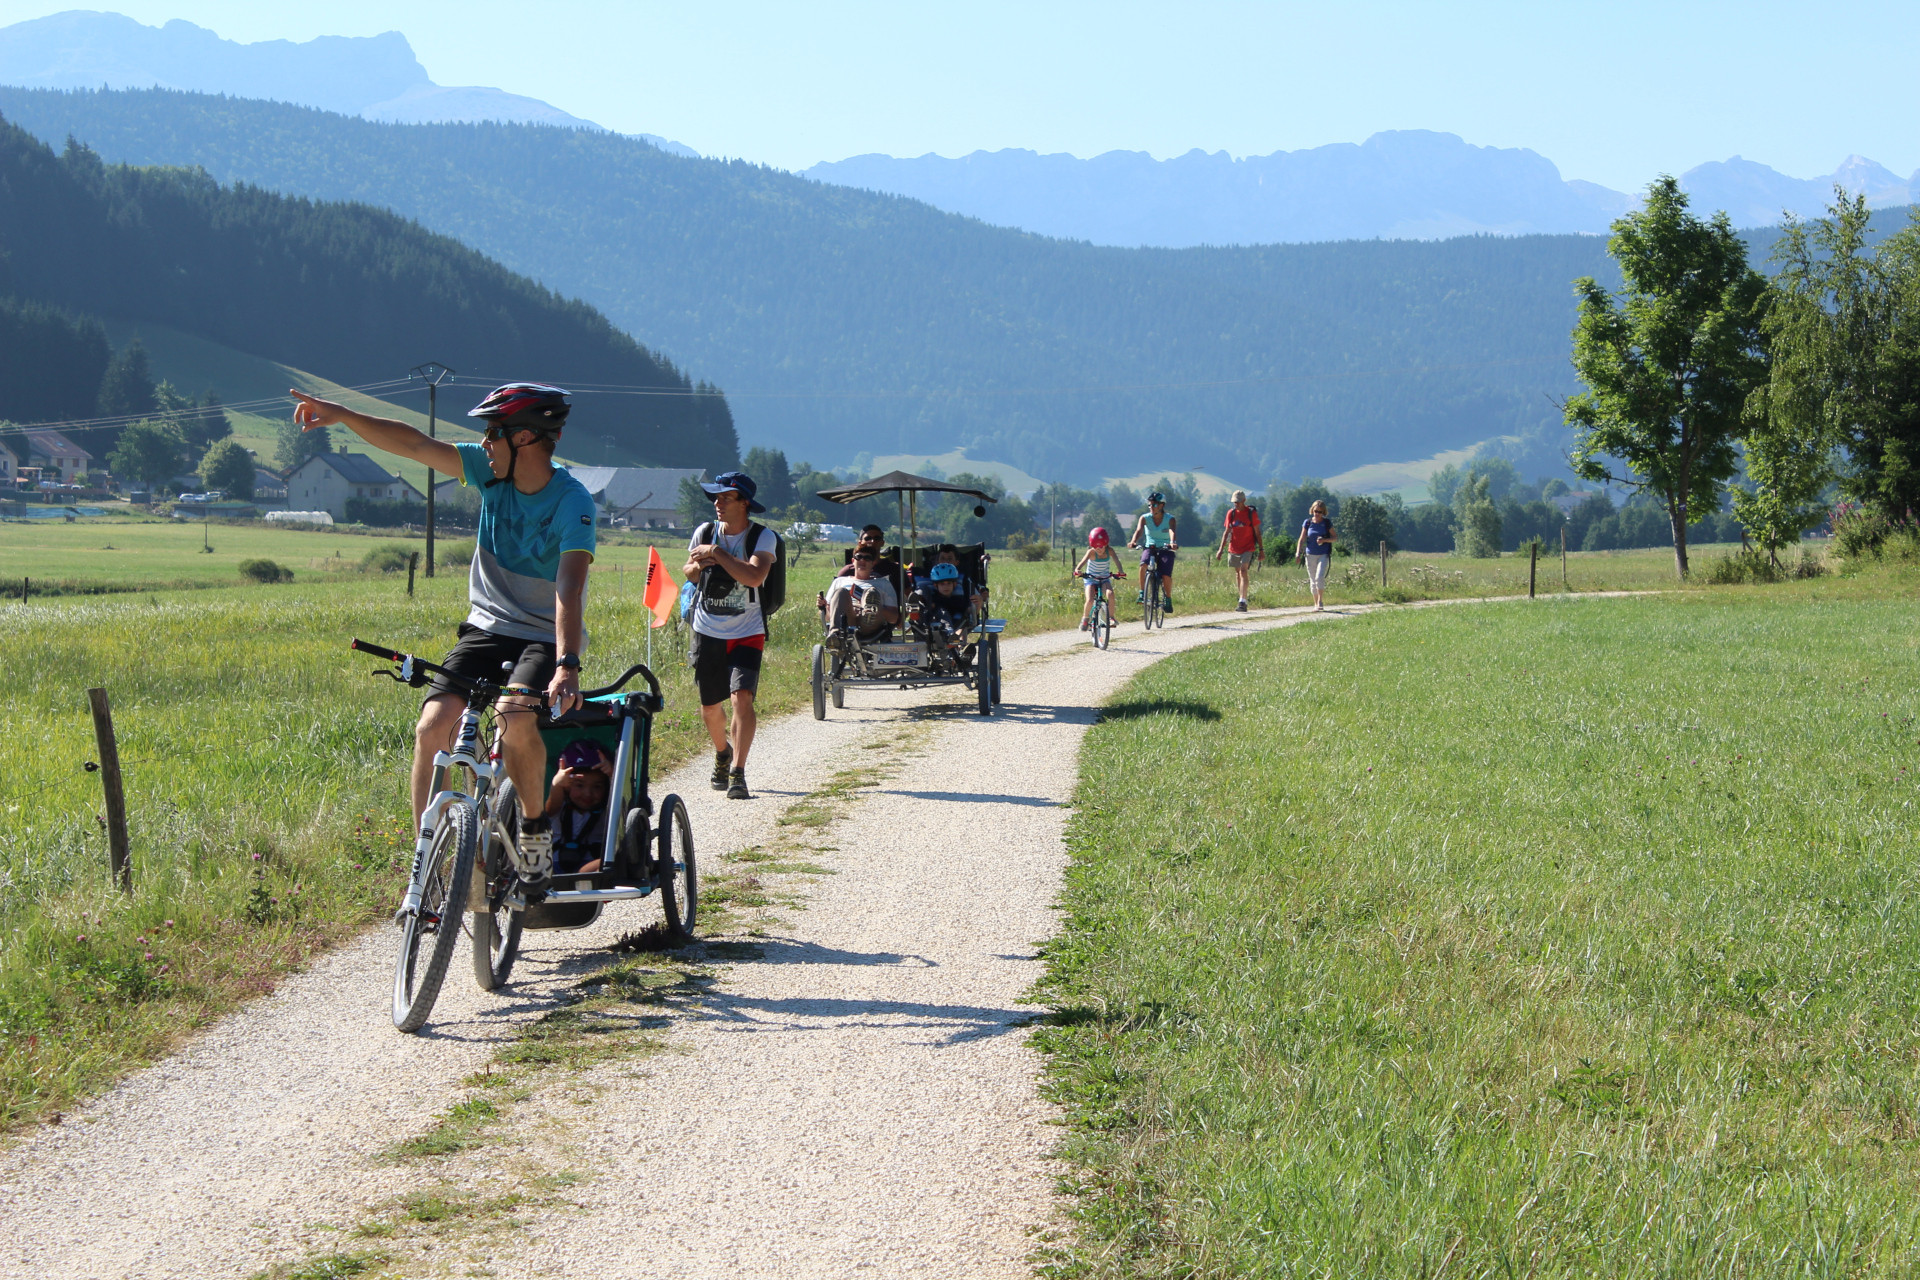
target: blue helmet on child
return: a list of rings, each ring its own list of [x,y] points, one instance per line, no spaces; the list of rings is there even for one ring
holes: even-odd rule
[[[934,565],[929,574],[930,580],[935,582],[946,581],[957,581],[962,577],[959,569],[954,565],[947,563]]]

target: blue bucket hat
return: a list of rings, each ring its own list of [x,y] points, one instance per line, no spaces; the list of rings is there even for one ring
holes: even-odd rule
[[[750,512],[757,514],[766,512],[767,508],[755,500],[757,486],[754,480],[743,472],[735,471],[719,475],[714,482],[703,482],[700,487],[711,497],[730,491],[736,492],[747,500]]]

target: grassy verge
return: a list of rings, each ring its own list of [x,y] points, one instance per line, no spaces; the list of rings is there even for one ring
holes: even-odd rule
[[[1048,949],[1048,1090],[1067,1107],[1075,1234],[1044,1257],[1042,1272],[1059,1276],[1668,1275],[1897,1275],[1920,1268],[1915,1061],[1920,1061],[1920,899],[1914,881],[1920,699],[1915,692],[1911,567],[1827,581],[1643,599],[1396,613],[1251,637],[1168,658],[1119,695],[1086,741],[1062,934]]]

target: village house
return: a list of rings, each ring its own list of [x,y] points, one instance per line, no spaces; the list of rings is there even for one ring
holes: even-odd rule
[[[0,441],[0,485],[11,489],[17,482],[20,463],[19,457],[5,441]]]
[[[338,452],[317,454],[292,470],[285,480],[285,500],[290,508],[301,510],[325,510],[337,520],[346,520],[346,502],[356,498],[388,502],[424,503],[424,495],[409,482],[387,471],[367,455],[351,453],[343,445]]]
[[[76,484],[81,482],[89,469],[93,456],[59,432],[51,430],[27,430],[23,434],[28,455],[23,465],[40,468],[42,482]]]

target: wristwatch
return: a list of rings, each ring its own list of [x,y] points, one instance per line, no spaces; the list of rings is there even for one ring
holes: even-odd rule
[[[576,654],[566,654],[556,658],[556,667],[579,670],[582,664],[580,657]]]

